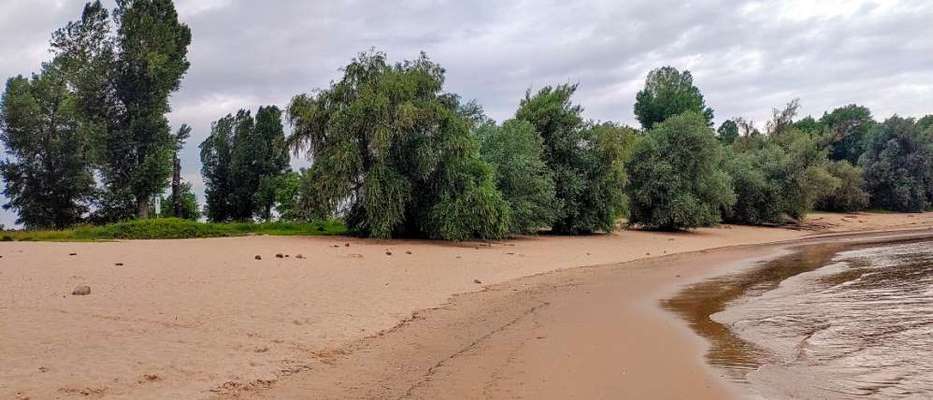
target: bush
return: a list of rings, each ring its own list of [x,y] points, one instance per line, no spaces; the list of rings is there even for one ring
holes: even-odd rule
[[[297,235],[336,235],[346,233],[345,225],[337,221],[331,221],[311,223],[293,223],[281,222],[257,224],[251,223],[206,223],[174,218],[135,220],[99,226],[81,226],[73,229],[49,231],[9,231],[5,235],[9,240],[28,241],[70,241],[160,239],[175,239],[241,236],[253,234],[260,234],[284,236]]]
[[[577,85],[562,85],[555,87],[545,87],[532,96],[530,91],[521,102],[515,118],[531,123],[544,141],[544,160],[552,175],[556,186],[556,200],[552,206],[556,216],[551,227],[553,232],[568,234],[590,233],[600,231],[609,232],[614,229],[617,218],[621,215],[624,205],[623,189],[625,182],[623,163],[625,153],[623,147],[628,137],[633,136],[630,129],[610,124],[594,125],[585,123],[581,117],[582,107],[572,104],[571,99]]]
[[[543,160],[544,153],[543,140],[535,130],[534,126],[526,121],[513,119],[507,121],[500,127],[490,123],[484,124],[477,129],[476,134],[481,144],[481,157],[494,168],[498,188],[509,205],[511,212],[511,223],[509,230],[514,233],[533,233],[551,226],[556,216],[555,197],[555,186],[552,174]]]
[[[863,188],[865,183],[862,169],[851,164],[847,161],[843,160],[830,163],[828,167],[828,172],[839,181],[839,186],[831,193],[820,201],[818,208],[824,210],[828,211],[851,212],[863,210],[869,206],[869,195]]]
[[[294,98],[287,112],[295,130],[289,140],[295,150],[307,151],[313,162],[309,173],[313,178],[304,189],[319,204],[306,211],[311,214],[344,214],[350,228],[370,237],[417,236],[455,240],[474,238],[493,239],[505,236],[510,225],[508,204],[495,187],[491,168],[479,158],[479,146],[470,133],[470,124],[461,113],[458,96],[442,92],[444,70],[423,55],[416,60],[390,65],[383,53],[363,53],[344,69],[344,77],[327,89]]]
[[[904,212],[913,212],[922,211],[933,205],[933,130],[921,131],[919,126],[912,120],[894,116],[883,122],[873,134],[862,159],[866,187],[871,197],[871,205],[875,207]]]
[[[691,112],[669,118],[656,126],[637,145],[627,168],[630,173],[628,191],[630,205],[630,223],[649,229],[678,230],[712,225],[720,222],[721,210],[732,206],[736,202],[729,176],[721,169],[722,149],[703,115]]]

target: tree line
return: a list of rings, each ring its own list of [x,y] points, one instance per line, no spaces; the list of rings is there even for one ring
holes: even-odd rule
[[[815,117],[798,118],[798,100],[776,110],[763,127],[743,118],[732,118],[713,129],[714,114],[689,72],[666,66],[650,72],[633,108],[640,128],[586,119],[583,107],[574,101],[577,84],[560,84],[526,92],[513,116],[499,123],[486,116],[481,106],[444,90],[445,70],[422,53],[416,59],[393,63],[378,51],[363,52],[342,69],[344,75],[325,88],[295,96],[286,107],[262,106],[254,114],[246,109],[219,118],[199,148],[207,202],[201,211],[189,184],[181,179],[178,155],[192,131],[185,124],[172,133],[166,118],[169,95],[177,89],[188,67],[186,55],[191,39],[189,28],[178,21],[172,0],[119,0],[112,15],[97,2],[87,4],[81,18],[52,34],[53,59],[32,76],[9,79],[0,105],[0,136],[10,157],[0,165],[9,204],[27,228],[65,227],[80,223],[101,223],[155,215],[158,198],[160,216],[223,221],[342,219],[353,232],[372,237],[423,237],[449,240],[488,239],[548,231],[567,235],[614,231],[623,217],[636,228],[671,230],[696,228],[720,223],[777,224],[800,220],[813,210],[854,211],[870,208],[920,212],[933,206],[933,115],[918,120],[893,116],[879,123],[865,106],[847,105]],[[309,169],[290,170],[290,154],[305,154],[311,162]]]

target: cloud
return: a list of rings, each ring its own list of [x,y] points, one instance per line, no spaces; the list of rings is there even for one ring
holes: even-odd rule
[[[576,100],[585,107],[588,118],[636,123],[632,112],[635,94],[650,69],[665,65],[689,69],[720,121],[737,115],[763,122],[773,108],[799,96],[804,114],[820,115],[826,109],[851,103],[867,105],[879,119],[895,113],[917,116],[933,112],[933,91],[933,3],[927,1],[807,0],[773,0],[751,1],[700,0],[687,3],[670,0],[589,0],[572,2],[552,0],[493,1],[409,0],[390,2],[371,0],[329,1],[282,0],[271,2],[240,0],[176,0],[180,16],[194,31],[189,57],[193,66],[173,99],[172,124],[190,123],[195,129],[183,155],[185,175],[196,178],[200,168],[197,145],[209,132],[211,121],[242,107],[254,109],[263,104],[285,105],[293,95],[325,86],[340,75],[339,69],[360,52],[373,47],[387,52],[394,61],[414,57],[422,50],[447,69],[447,90],[481,102],[491,116],[499,120],[511,117],[526,89],[567,82],[581,83]],[[0,77],[35,71],[48,54],[46,44],[51,31],[80,15],[81,1],[5,0],[0,8]]]

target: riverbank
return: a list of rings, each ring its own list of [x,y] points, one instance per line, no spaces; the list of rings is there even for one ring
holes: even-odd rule
[[[515,279],[582,266],[603,265],[718,248],[798,239],[814,234],[807,230],[726,226],[686,233],[621,232],[607,236],[526,238],[497,243],[450,243],[295,237],[249,237],[168,241],[164,240],[97,243],[0,243],[0,317],[5,322],[0,328],[0,398],[78,398],[86,396],[117,399],[201,398],[257,395],[287,387],[286,383],[321,373],[331,366],[365,353],[353,350],[369,337],[395,337],[417,310],[441,309],[455,293],[495,292],[494,287]],[[933,213],[905,215],[860,213],[853,218],[828,214],[815,217],[840,222],[829,230],[844,232],[873,229],[933,227]],[[701,367],[702,341],[687,339],[680,350],[654,362],[657,368],[668,369],[671,362],[691,366],[692,382],[709,384],[711,396],[719,393],[709,372]],[[646,338],[668,334],[692,337],[674,319],[637,322]],[[646,268],[657,272],[658,282],[674,283],[690,277],[685,273],[664,273],[668,259]],[[449,357],[462,349],[454,339],[431,354]],[[517,319],[505,312],[485,315],[492,326]],[[621,358],[644,361],[655,353],[646,346],[643,354],[615,354]],[[637,362],[625,371],[632,376],[651,373],[652,369]],[[71,296],[72,289],[82,284],[92,288],[89,296]],[[394,367],[423,372],[419,363],[400,363]],[[480,311],[495,301],[481,298],[475,305]],[[630,345],[619,349],[641,348],[640,338],[634,336]],[[594,335],[613,329],[608,325],[589,330]],[[558,368],[549,364],[529,363],[529,368]],[[573,334],[576,325],[567,325],[562,332]],[[649,284],[632,286],[633,295]],[[683,360],[683,354],[694,354],[694,362]],[[659,350],[673,349],[662,339]],[[500,301],[519,303],[506,295]],[[633,326],[621,319],[619,327]],[[577,297],[568,290],[568,302]]]

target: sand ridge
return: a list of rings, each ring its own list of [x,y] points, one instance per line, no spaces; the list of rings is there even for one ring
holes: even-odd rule
[[[0,252],[0,398],[200,399],[255,387],[267,387],[283,377],[336,359],[345,345],[396,326],[416,311],[441,306],[454,294],[474,291],[513,279],[566,268],[623,262],[643,258],[719,247],[789,240],[813,234],[805,230],[725,226],[688,233],[657,233],[624,231],[609,235],[578,237],[533,237],[495,243],[443,243],[419,241],[378,241],[343,238],[255,237],[162,241],[136,241],[101,243],[1,243]],[[933,213],[920,214],[860,214],[854,219],[838,215],[819,215],[836,231],[933,226]],[[72,296],[73,289],[86,284],[93,290],[86,296]]]

